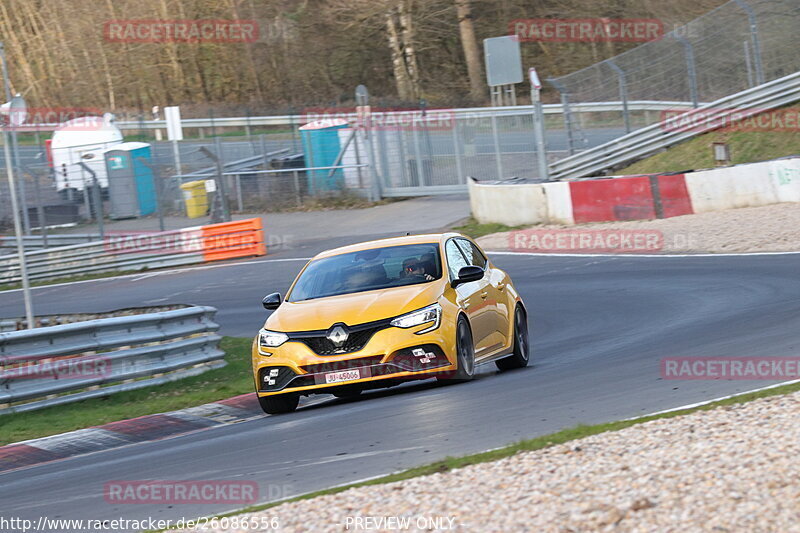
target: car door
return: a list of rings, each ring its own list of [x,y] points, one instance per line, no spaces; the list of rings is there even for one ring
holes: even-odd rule
[[[472,331],[476,358],[479,358],[491,349],[491,341],[490,337],[495,327],[494,313],[488,309],[486,301],[488,297],[487,287],[488,281],[484,278],[477,281],[463,284],[456,287],[457,303],[465,312],[469,320]],[[447,241],[445,245],[445,253],[451,280],[456,279],[461,268],[472,264],[458,245],[455,238]]]
[[[505,292],[505,273],[493,267],[484,254],[474,243],[467,239],[461,238],[455,238],[469,264],[482,268],[486,272],[483,279],[484,285],[481,294],[486,315],[481,318],[487,330],[486,335],[486,351],[491,352],[507,344],[509,320],[508,316],[507,299]]]

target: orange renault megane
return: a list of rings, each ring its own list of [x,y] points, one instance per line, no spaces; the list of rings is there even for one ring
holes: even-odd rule
[[[463,382],[472,378],[476,364],[493,361],[502,370],[527,366],[530,352],[525,306],[507,274],[494,266],[477,244],[463,235],[450,233],[401,237],[368,242],[323,252],[308,262],[292,284],[284,301],[277,292],[263,298],[263,307],[273,311],[254,341],[252,353],[253,372],[260,405],[266,413],[274,414],[295,411],[300,396],[326,392],[341,397],[357,395],[365,389],[390,386],[412,379],[437,378]]]

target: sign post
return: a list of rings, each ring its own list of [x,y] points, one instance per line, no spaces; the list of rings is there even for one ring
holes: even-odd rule
[[[533,114],[534,134],[536,142],[538,166],[540,179],[549,180],[549,171],[547,159],[543,109],[540,96],[540,92],[542,86],[535,68],[531,67],[528,71],[529,79],[531,86],[531,99],[533,106]]]
[[[179,106],[169,106],[164,108],[164,112],[167,128],[167,132],[168,140],[172,141],[175,166],[175,173],[180,176],[182,174],[181,167],[181,162],[178,141],[183,140],[183,136],[180,111]]]

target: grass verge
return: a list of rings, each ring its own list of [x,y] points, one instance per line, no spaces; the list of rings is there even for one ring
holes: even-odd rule
[[[522,452],[533,451],[598,434],[622,429],[653,420],[671,418],[699,411],[705,411],[728,405],[743,403],[766,397],[787,394],[800,390],[800,383],[795,383],[756,392],[744,394],[702,406],[629,420],[593,425],[581,425],[548,435],[521,441],[495,450],[459,457],[449,457],[431,464],[411,469],[366,481],[318,491],[285,500],[250,507],[219,516],[231,516],[268,509],[282,504],[341,492],[356,487],[384,484],[436,473],[442,473],[471,465],[499,460]]]
[[[800,154],[800,131],[783,132],[779,131],[713,131],[687,141],[615,172],[618,175],[645,174],[682,171],[696,169],[713,168],[715,164],[712,152],[712,142],[726,142],[731,149],[732,164],[741,164],[768,160]]]
[[[112,395],[34,411],[5,415],[0,415],[0,445],[67,432],[120,420],[181,409],[212,402],[253,391],[250,356],[251,339],[224,337],[220,346],[226,353],[227,366],[178,381]]]
[[[509,226],[498,223],[489,223],[483,224],[471,217],[459,225],[451,228],[452,230],[466,235],[474,239],[486,235],[494,233],[510,231],[525,228],[530,226]]]

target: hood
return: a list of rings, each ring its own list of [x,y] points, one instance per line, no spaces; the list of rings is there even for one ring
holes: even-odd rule
[[[441,294],[445,280],[440,279],[433,282],[327,297],[298,302],[285,302],[267,319],[265,327],[270,330],[286,332],[316,330],[326,330],[336,323],[342,322],[348,325],[353,325],[397,316],[426,306],[436,302]]]

